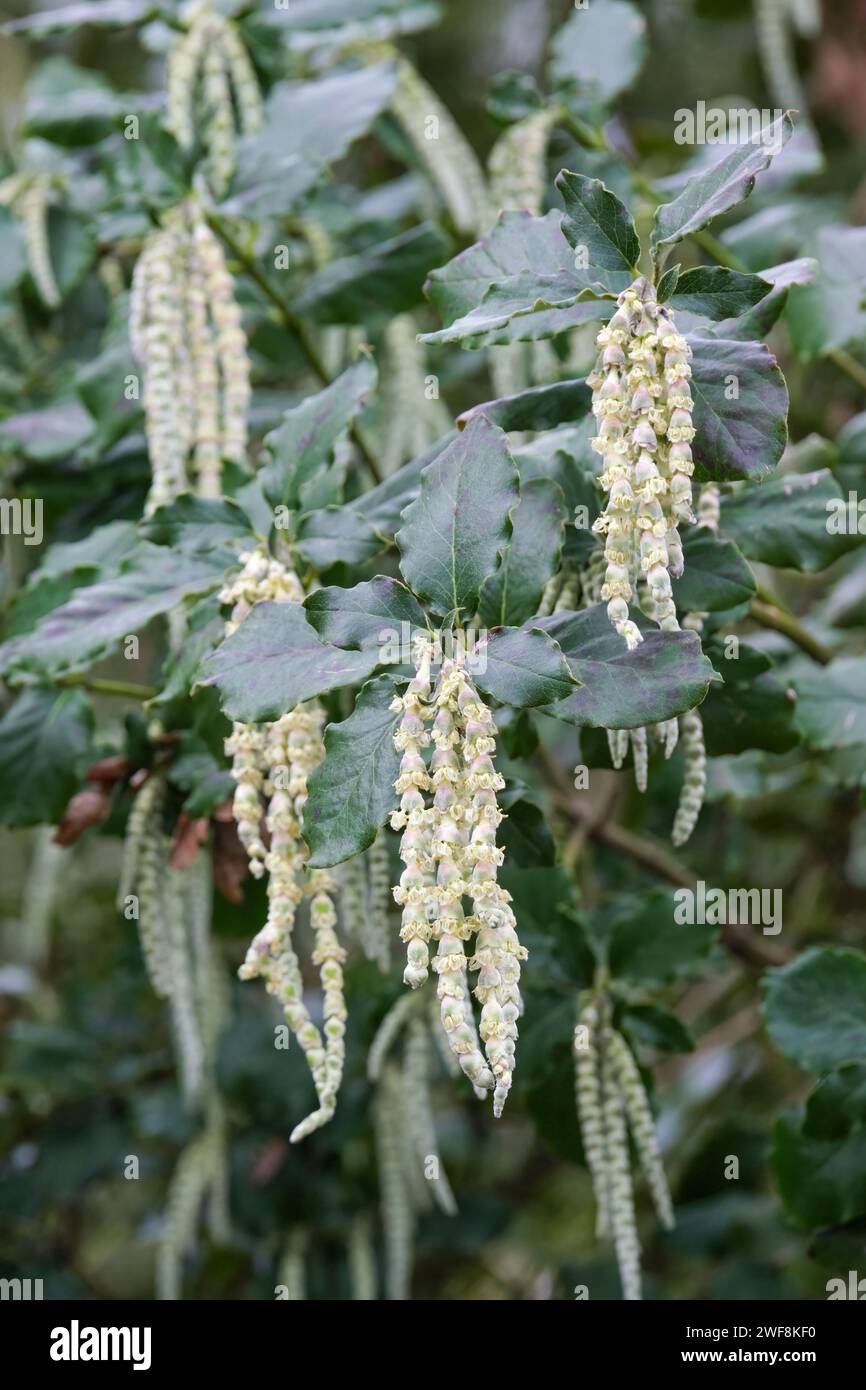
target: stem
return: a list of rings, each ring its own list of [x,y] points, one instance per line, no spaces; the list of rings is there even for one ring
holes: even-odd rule
[[[83,673],[72,673],[57,678],[55,684],[64,687],[81,687],[96,693],[111,695],[145,701],[152,699],[157,693],[156,689],[145,685],[106,678],[93,677]]]
[[[827,357],[846,373],[862,388],[866,391],[866,367],[843,349],[839,348],[828,352]]]
[[[294,313],[254,260],[248,255],[229,229],[216,214],[207,213],[208,224],[276,310],[283,324],[297,340],[312,370],[323,386],[329,386],[333,380],[306,325]],[[378,462],[371,452],[354,422],[350,427],[350,435],[375,482],[381,482],[383,475]]]
[[[750,617],[761,626],[780,632],[787,637],[819,664],[828,665],[833,659],[832,651],[807,631],[795,616],[774,605],[757,599],[752,602],[750,610]]]

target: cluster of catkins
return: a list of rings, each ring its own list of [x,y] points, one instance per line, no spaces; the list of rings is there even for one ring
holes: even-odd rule
[[[665,630],[676,630],[678,625],[670,578],[682,575],[683,557],[678,531],[679,522],[693,521],[691,476],[693,472],[691,442],[693,438],[690,353],[686,339],[677,331],[670,311],[657,303],[653,285],[642,276],[618,297],[616,312],[598,334],[599,360],[587,380],[593,391],[592,406],[599,430],[591,445],[604,459],[600,481],[608,496],[604,513],[594,522],[594,530],[605,535],[606,569],[601,594],[612,624],[631,650],[643,640],[638,627],[629,615],[629,602],[640,599],[643,610]],[[642,595],[637,594],[639,580],[646,587]]]
[[[625,1300],[636,1300],[641,1298],[640,1250],[634,1206],[628,1134],[630,1130],[660,1220],[665,1229],[674,1228],[673,1210],[648,1100],[634,1056],[621,1034],[612,1026],[608,1001],[602,994],[581,1003],[574,1039],[575,1090],[583,1147],[597,1203],[597,1234],[612,1236]]]
[[[167,101],[166,124],[184,151],[193,150],[199,130],[206,150],[205,171],[212,193],[219,198],[226,192],[236,168],[238,135],[253,134],[262,126],[263,104],[257,77],[235,23],[221,15],[208,0],[195,0],[188,10],[185,20],[186,27],[170,51],[167,68]]]
[[[522,1010],[519,988],[520,962],[528,954],[519,942],[509,896],[496,879],[505,852],[495,844],[502,816],[496,795],[505,783],[493,764],[497,730],[461,659],[445,659],[434,684],[432,672],[433,646],[421,636],[415,644],[415,674],[402,697],[396,697],[391,708],[403,714],[393,740],[402,757],[395,789],[401,795],[400,808],[392,815],[392,828],[403,831],[399,854],[405,866],[393,895],[403,909],[400,935],[408,950],[404,981],[416,989],[428,978],[430,940],[438,942],[432,967],[437,976],[441,1021],[451,1047],[479,1095],[493,1089],[494,1115],[500,1116],[512,1082],[518,1019]],[[467,968],[479,971],[474,993],[482,1008],[478,1032],[468,991]],[[473,956],[468,962],[463,944],[477,934]],[[463,897],[472,900],[471,915],[464,915]],[[428,766],[422,751],[432,743],[434,747]]]
[[[409,1298],[413,1240],[417,1216],[435,1202],[446,1215],[455,1215],[457,1207],[438,1149],[432,1106],[432,1066],[434,1046],[442,1037],[435,997],[432,1015],[416,992],[399,998],[382,1020],[368,1053],[368,1079],[375,1085],[374,1123],[383,1215],[386,1295],[390,1301]],[[459,1071],[453,1052],[445,1045],[438,1050],[448,1072]],[[403,1039],[402,1063],[392,1057],[394,1045],[401,1035]]]
[[[295,1143],[333,1117],[343,1069],[346,1010],[343,991],[343,963],[346,955],[336,936],[335,879],[329,871],[307,869],[303,829],[303,809],[307,796],[307,777],[324,755],[322,736],[325,714],[319,703],[309,701],[272,722],[261,724],[235,723],[226,743],[236,787],[232,809],[254,878],[268,874],[268,918],[252,942],[239,975],[243,979],[262,977],[268,991],[280,1001],[288,1024],[304,1051],[316,1089],[319,1107],[295,1128],[290,1138]],[[242,570],[220,593],[220,601],[232,609],[225,631],[234,632],[255,603],[300,601],[305,595],[297,575],[262,546],[240,556]],[[314,936],[313,962],[319,967],[324,997],[324,1039],[304,1003],[302,975],[291,937],[298,907],[304,898],[309,899],[311,924]],[[262,834],[263,815],[268,837],[267,845]]]
[[[144,366],[144,408],[153,479],[146,512],[170,500],[188,487],[187,464],[191,463],[199,496],[219,497],[223,460],[244,464],[247,439],[247,414],[250,397],[250,367],[241,313],[220,244],[195,203],[189,201],[170,210],[161,227],[148,238],[134,269],[130,308],[130,339],[135,357]]]

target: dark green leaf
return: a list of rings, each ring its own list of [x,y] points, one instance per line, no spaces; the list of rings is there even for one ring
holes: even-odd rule
[[[527,389],[511,396],[485,402],[470,408],[458,417],[457,424],[462,429],[473,419],[482,414],[505,431],[538,431],[551,429],[563,423],[581,419],[589,414],[592,394],[582,378]]]
[[[362,565],[387,547],[388,539],[382,535],[360,515],[341,506],[333,505],[307,513],[298,523],[293,544],[295,552],[308,565],[321,572],[340,562],[350,565]]]
[[[249,723],[275,720],[301,702],[365,679],[380,661],[376,649],[359,652],[345,651],[322,641],[307,619],[303,606],[292,603],[261,603],[245,618],[239,629],[222,643],[202,664],[202,683],[219,687],[223,710],[232,719]]]
[[[644,633],[644,641],[631,653],[608,620],[605,605],[600,604],[578,613],[565,613],[535,620],[537,625],[558,640],[573,674],[581,684],[569,697],[544,711],[560,719],[580,725],[621,728],[632,728],[664,721],[701,702],[715,674],[694,633],[663,633],[636,615],[635,619]]]
[[[555,845],[544,813],[538,805],[526,796],[527,788],[510,780],[506,787],[498,796],[499,806],[507,813],[498,832],[498,843],[504,847],[508,864],[520,868],[534,869],[545,866],[553,866],[556,858]]]
[[[673,593],[679,612],[696,611],[715,612],[732,608],[751,599],[755,595],[756,585],[751,569],[734,543],[719,537],[710,527],[693,526],[684,530],[682,536],[685,567],[682,577],[673,581]]]
[[[563,539],[564,510],[561,488],[549,478],[537,478],[522,484],[519,503],[512,513],[512,534],[506,545],[499,568],[483,583],[479,601],[480,621],[491,628],[501,624],[518,626],[537,613],[544,587],[553,574],[558,573]]]
[[[706,330],[708,335],[730,340],[749,341],[766,337],[783,311],[787,302],[789,290],[795,285],[810,284],[817,271],[817,261],[807,257],[785,262],[760,272],[761,278],[772,285],[771,291],[751,309],[735,318],[726,319]]]
[[[296,300],[294,307],[299,314],[319,323],[330,324],[381,323],[413,308],[423,300],[422,285],[431,265],[441,263],[452,244],[434,224],[423,223],[367,251],[331,261],[313,276]]]
[[[327,163],[342,156],[354,140],[366,132],[390,100],[397,77],[393,65],[383,64],[341,73],[311,82],[278,82],[269,95],[264,126],[260,131],[242,142],[231,196],[222,206],[226,212],[247,218],[261,218],[273,214],[284,215],[319,179]]]
[[[705,644],[705,652],[723,678],[725,684],[712,686],[701,709],[707,752],[712,756],[735,754],[751,749],[761,749],[777,753],[785,752],[797,744],[799,737],[794,721],[796,703],[789,689],[773,673],[773,663],[765,654],[740,641],[736,647],[737,657],[726,655],[727,642],[714,638]]]
[[[781,458],[787,439],[788,396],[783,376],[772,353],[762,344],[692,337],[692,392],[694,400],[693,420],[696,430],[692,454],[706,477],[722,480],[737,478],[758,478],[770,472]]]
[[[318,589],[308,596],[304,604],[308,619],[322,640],[339,647],[357,650],[381,646],[390,639],[392,645],[401,639],[406,624],[406,631],[426,630],[426,621],[424,613],[411,591],[395,579],[379,576],[370,581],[361,583],[349,589],[330,587]]]
[[[694,1040],[688,1028],[669,1010],[653,1004],[627,1004],[620,1025],[633,1044],[643,1044],[657,1052],[681,1054],[694,1050]]]
[[[376,382],[376,369],[371,359],[363,355],[330,384],[286,412],[279,427],[266,436],[264,443],[270,454],[270,460],[259,472],[263,493],[273,507],[282,506],[312,510],[326,504],[331,499],[317,497],[322,479],[329,469],[337,443],[345,434]]]
[[[158,9],[150,0],[79,0],[80,2],[43,11],[6,23],[2,30],[9,33],[22,32],[38,35],[76,30],[85,25],[124,27],[139,23]]]
[[[575,684],[567,662],[557,642],[533,623],[521,628],[496,628],[475,649],[470,659],[469,668],[477,685],[500,702],[520,708],[538,707],[566,699]]]
[[[609,966],[614,980],[640,987],[661,986],[670,983],[682,974],[693,971],[704,962],[714,942],[717,928],[707,924],[677,922],[675,914],[679,915],[680,895],[686,891],[657,888],[646,893],[640,906],[618,917],[611,926],[608,956]]]
[[[397,542],[401,552],[401,570],[410,587],[442,615],[458,612],[472,618],[484,580],[496,570],[501,551],[511,532],[510,512],[518,500],[517,472],[503,433],[480,416],[423,471],[419,497],[406,509]]]
[[[807,745],[814,750],[847,749],[866,743],[866,657],[839,658],[823,669],[804,668],[792,677],[791,683],[797,693],[796,722]]]
[[[823,469],[809,473],[786,474],[722,499],[721,527],[749,558],[774,566],[806,572],[819,571],[843,554],[862,543],[861,533],[848,525],[847,502],[837,480],[829,470]]]
[[[805,1112],[789,1111],[776,1123],[771,1161],[787,1215],[802,1226],[811,1227],[841,1224],[866,1215],[866,1065],[853,1063],[836,1070],[819,1082],[807,1100]],[[851,1296],[847,1270],[840,1272],[846,1298]],[[860,1276],[855,1272],[855,1287]],[[855,1289],[854,1297],[863,1296]]]
[[[611,280],[607,286],[617,292],[628,287],[637,274],[636,268],[640,255],[640,245],[631,216],[619,199],[599,180],[564,170],[557,175],[555,185],[563,200],[565,212],[562,222],[562,231],[569,244],[576,253],[575,264],[577,268],[583,267],[589,281],[597,268],[621,277]]]
[[[362,686],[352,714],[340,724],[328,724],[324,734],[325,758],[310,776],[304,812],[304,831],[311,853],[309,862],[312,867],[326,867],[339,863],[369,847],[398,800],[393,785],[399,773],[400,756],[392,740],[401,713],[389,709],[395,691],[392,676],[382,675]]]
[[[866,227],[831,226],[818,230],[816,252],[820,269],[817,278],[810,284],[792,288],[788,299],[787,318],[792,346],[799,357],[810,361],[834,350],[862,343],[866,330]]]
[[[722,267],[703,266],[683,272],[679,277],[676,288],[669,301],[673,310],[681,310],[713,320],[736,318],[754,306],[771,291],[771,284],[757,276],[733,271]]]
[[[787,1058],[808,1070],[822,1073],[849,1061],[860,1061],[866,1053],[866,955],[855,949],[839,947],[812,947],[782,968],[771,970],[765,976],[764,1018],[771,1041]]]
[[[70,600],[47,617],[31,634],[7,642],[0,650],[0,662],[5,670],[24,670],[55,674],[83,670],[108,654],[125,636],[139,632],[150,620],[182,603],[186,599],[215,589],[222,583],[224,568],[211,557],[182,555],[143,542],[117,574],[77,591]]]
[[[590,4],[575,11],[556,33],[552,43],[548,74],[552,83],[576,89],[579,96],[584,96],[592,103],[608,103],[631,85],[642,64],[646,48],[646,21],[637,8],[626,0],[593,0]]]
[[[59,820],[70,798],[78,789],[81,777],[92,755],[93,713],[89,698],[80,690],[58,691],[35,686],[22,692],[0,722],[0,821],[12,827],[54,823]]]
[[[233,556],[245,543],[252,543],[253,535],[249,520],[240,507],[229,498],[206,499],[184,492],[172,502],[156,509],[150,517],[142,522],[139,529],[147,540],[186,554],[198,554],[218,549],[227,550],[226,564],[230,564]]]
[[[651,237],[654,254],[662,247],[671,246],[704,227],[715,218],[746,199],[753,190],[758,174],[766,169],[793,132],[793,124],[786,113],[763,132],[758,139],[744,143],[725,155],[709,169],[694,176],[673,201],[658,208]]]

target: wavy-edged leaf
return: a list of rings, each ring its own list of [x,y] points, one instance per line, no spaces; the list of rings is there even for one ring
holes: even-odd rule
[[[710,756],[732,755],[754,748],[781,754],[797,745],[800,736],[794,722],[796,702],[790,689],[773,674],[773,663],[767,655],[740,640],[734,654],[728,655],[725,642],[712,637],[705,645],[705,652],[723,678],[724,684],[711,686],[701,710],[706,748]]]
[[[0,822],[15,827],[56,823],[77,788],[91,756],[94,719],[89,697],[81,690],[59,691],[42,687],[30,687],[22,692],[0,721]]]
[[[550,578],[558,572],[563,541],[564,503],[560,486],[550,478],[538,478],[521,483],[519,502],[512,513],[512,533],[505,546],[499,567],[482,585],[479,601],[479,617],[484,626],[510,625],[518,626],[537,613],[544,587]]]
[[[606,285],[617,293],[628,286],[637,274],[636,266],[640,256],[640,244],[631,215],[619,199],[599,180],[563,169],[555,178],[555,185],[563,201],[565,212],[562,221],[562,231],[571,248],[585,257],[588,280],[597,268],[621,277]]]
[[[316,590],[307,597],[304,604],[308,619],[323,641],[345,648],[359,650],[400,639],[404,631],[427,630],[425,615],[412,592],[396,579],[378,575],[373,580],[360,583],[351,588],[327,587]]]
[[[550,82],[574,91],[580,104],[607,104],[630,86],[641,67],[646,51],[646,21],[638,9],[626,0],[592,0],[591,4],[578,8],[554,35],[548,71]]]
[[[769,970],[764,977],[763,1011],[768,1033],[775,1047],[790,1060],[810,1071],[823,1072],[850,1061],[861,1061],[866,1053],[866,956],[861,951],[845,947],[811,947],[782,968]]]
[[[672,309],[685,311],[712,320],[735,318],[752,308],[772,291],[772,285],[757,275],[742,273],[718,266],[701,266],[681,273],[669,302]]]
[[[849,526],[848,503],[836,478],[827,468],[807,473],[789,473],[746,489],[722,500],[720,525],[723,532],[732,537],[746,556],[769,565],[809,573],[820,571],[843,554],[863,543],[864,536]]]
[[[457,417],[458,428],[464,428],[473,419],[482,414],[505,431],[540,431],[552,429],[562,424],[585,417],[590,412],[592,392],[582,378],[530,388],[510,396],[488,401],[470,408]]]
[[[608,964],[614,980],[641,988],[665,985],[701,966],[714,943],[717,929],[709,924],[677,922],[678,895],[684,890],[655,888],[644,894],[639,906],[624,912],[614,920],[610,930]]]
[[[387,817],[399,802],[393,786],[398,775],[401,755],[394,747],[393,736],[402,715],[389,709],[395,690],[393,678],[386,674],[367,682],[359,692],[352,714],[340,724],[329,724],[324,732],[325,758],[310,775],[304,813],[304,833],[311,852],[310,867],[327,867],[340,863],[370,846]]]
[[[685,237],[707,226],[713,219],[746,199],[753,190],[757,177],[771,162],[793,133],[793,123],[786,112],[755,140],[746,142],[727,153],[709,169],[693,176],[674,200],[658,208],[650,239],[654,255],[662,248],[674,245]]]
[[[594,727],[631,728],[661,722],[697,705],[704,697],[711,681],[718,679],[708,659],[702,654],[700,640],[694,632],[663,633],[635,613],[635,618],[644,634],[644,641],[631,653],[610,623],[603,603],[577,613],[564,613],[534,620],[536,625],[557,639],[580,686],[566,699],[546,708],[544,712],[567,722]]]
[[[692,368],[693,421],[696,431],[692,453],[704,476],[715,479],[759,478],[772,471],[781,457],[787,441],[788,392],[774,354],[763,344],[690,337]]]
[[[482,584],[497,568],[501,551],[511,532],[510,514],[518,499],[518,476],[504,433],[480,416],[422,472],[420,495],[405,509],[402,528],[396,538],[401,554],[401,572],[412,590],[442,615],[460,611],[469,618],[474,614]]]
[[[564,700],[575,687],[575,681],[564,655],[555,639],[532,622],[520,628],[497,628],[476,645],[470,658],[469,668],[478,687],[502,703],[520,708],[532,708]]]
[[[365,680],[380,662],[377,650],[347,651],[322,641],[299,603],[258,603],[237,629],[202,663],[200,684],[218,686],[223,710],[232,719],[247,723],[273,721],[303,702],[338,688]]]
[[[751,599],[756,591],[756,581],[749,566],[734,542],[722,538],[713,529],[693,525],[682,532],[684,571],[682,577],[673,581],[673,594],[679,611],[717,612],[732,608]]]
[[[450,250],[452,243],[433,223],[425,222],[358,254],[334,259],[313,275],[296,299],[293,307],[299,315],[323,324],[377,323],[388,320],[415,307],[423,300],[422,285],[431,265],[439,264]]]

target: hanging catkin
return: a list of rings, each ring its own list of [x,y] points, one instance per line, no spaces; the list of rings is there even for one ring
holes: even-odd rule
[[[130,303],[130,339],[134,355],[143,366],[145,420],[153,480],[145,511],[150,512],[190,486],[190,468],[199,495],[219,497],[223,461],[243,464],[246,454],[247,418],[250,396],[250,367],[240,309],[234,297],[234,283],[220,245],[197,206],[191,202],[172,209],[163,220],[163,226],[147,239],[134,270]]]
[[[167,94],[166,125],[184,150],[191,151],[198,140],[206,152],[205,169],[211,192],[218,198],[225,194],[237,165],[237,136],[252,134],[261,127],[263,116],[262,99],[255,73],[236,24],[213,8],[209,0],[197,0],[184,15],[185,27],[169,53],[166,78]]]
[[[267,872],[268,916],[265,924],[252,941],[239,974],[242,979],[262,978],[268,991],[281,1003],[288,1024],[304,1051],[317,1092],[319,1107],[293,1129],[291,1140],[297,1142],[329,1120],[334,1112],[344,1064],[345,1008],[342,965],[346,954],[336,938],[335,877],[328,871],[306,869],[307,850],[303,840],[303,809],[307,795],[307,777],[324,755],[322,737],[324,710],[312,701],[263,726],[235,723],[226,744],[236,785],[233,807],[240,839],[247,851],[251,873],[258,878]],[[282,602],[302,600],[304,591],[294,571],[259,547],[240,556],[242,570],[220,593],[220,601],[231,608],[226,633],[234,632],[257,601]],[[297,908],[305,896],[310,900],[310,918],[314,936],[313,961],[319,968],[324,1004],[324,1024],[322,1032],[313,1021],[304,1001],[303,981],[292,937]],[[269,842],[266,847],[261,828],[263,815]]]
[[[415,646],[415,674],[403,697],[396,697],[391,707],[403,714],[394,741],[403,758],[395,788],[401,796],[400,808],[392,817],[392,828],[404,831],[399,851],[405,867],[393,896],[403,908],[401,938],[408,946],[404,982],[416,988],[428,978],[430,940],[439,944],[432,968],[437,975],[442,1024],[461,1066],[476,1088],[494,1090],[494,1114],[499,1117],[512,1082],[518,1018],[522,1010],[519,989],[520,962],[528,954],[518,941],[509,894],[496,882],[504,851],[495,844],[502,815],[495,796],[505,783],[493,765],[497,727],[460,661],[444,660],[434,690],[431,671],[432,647],[423,637]],[[467,981],[467,968],[480,971],[474,993],[482,1006],[480,1028],[476,1031]],[[477,932],[474,955],[467,963],[464,944]],[[434,747],[428,770],[421,751],[432,742]],[[464,916],[463,896],[472,899],[472,915]],[[479,1045],[479,1032],[485,1048],[486,1062]],[[430,807],[424,792],[433,793]]]
[[[695,520],[691,508],[692,440],[694,436],[688,343],[675,327],[670,311],[656,302],[654,287],[642,276],[618,297],[616,313],[596,337],[601,352],[594,372],[586,379],[593,390],[592,406],[599,430],[591,445],[603,458],[602,484],[608,495],[605,510],[592,529],[605,535],[606,575],[601,594],[614,627],[632,649],[642,641],[641,633],[629,614],[629,602],[635,598],[639,578],[646,586],[651,614],[663,629],[678,629],[670,581],[682,572],[682,554],[677,531],[679,522]]]

